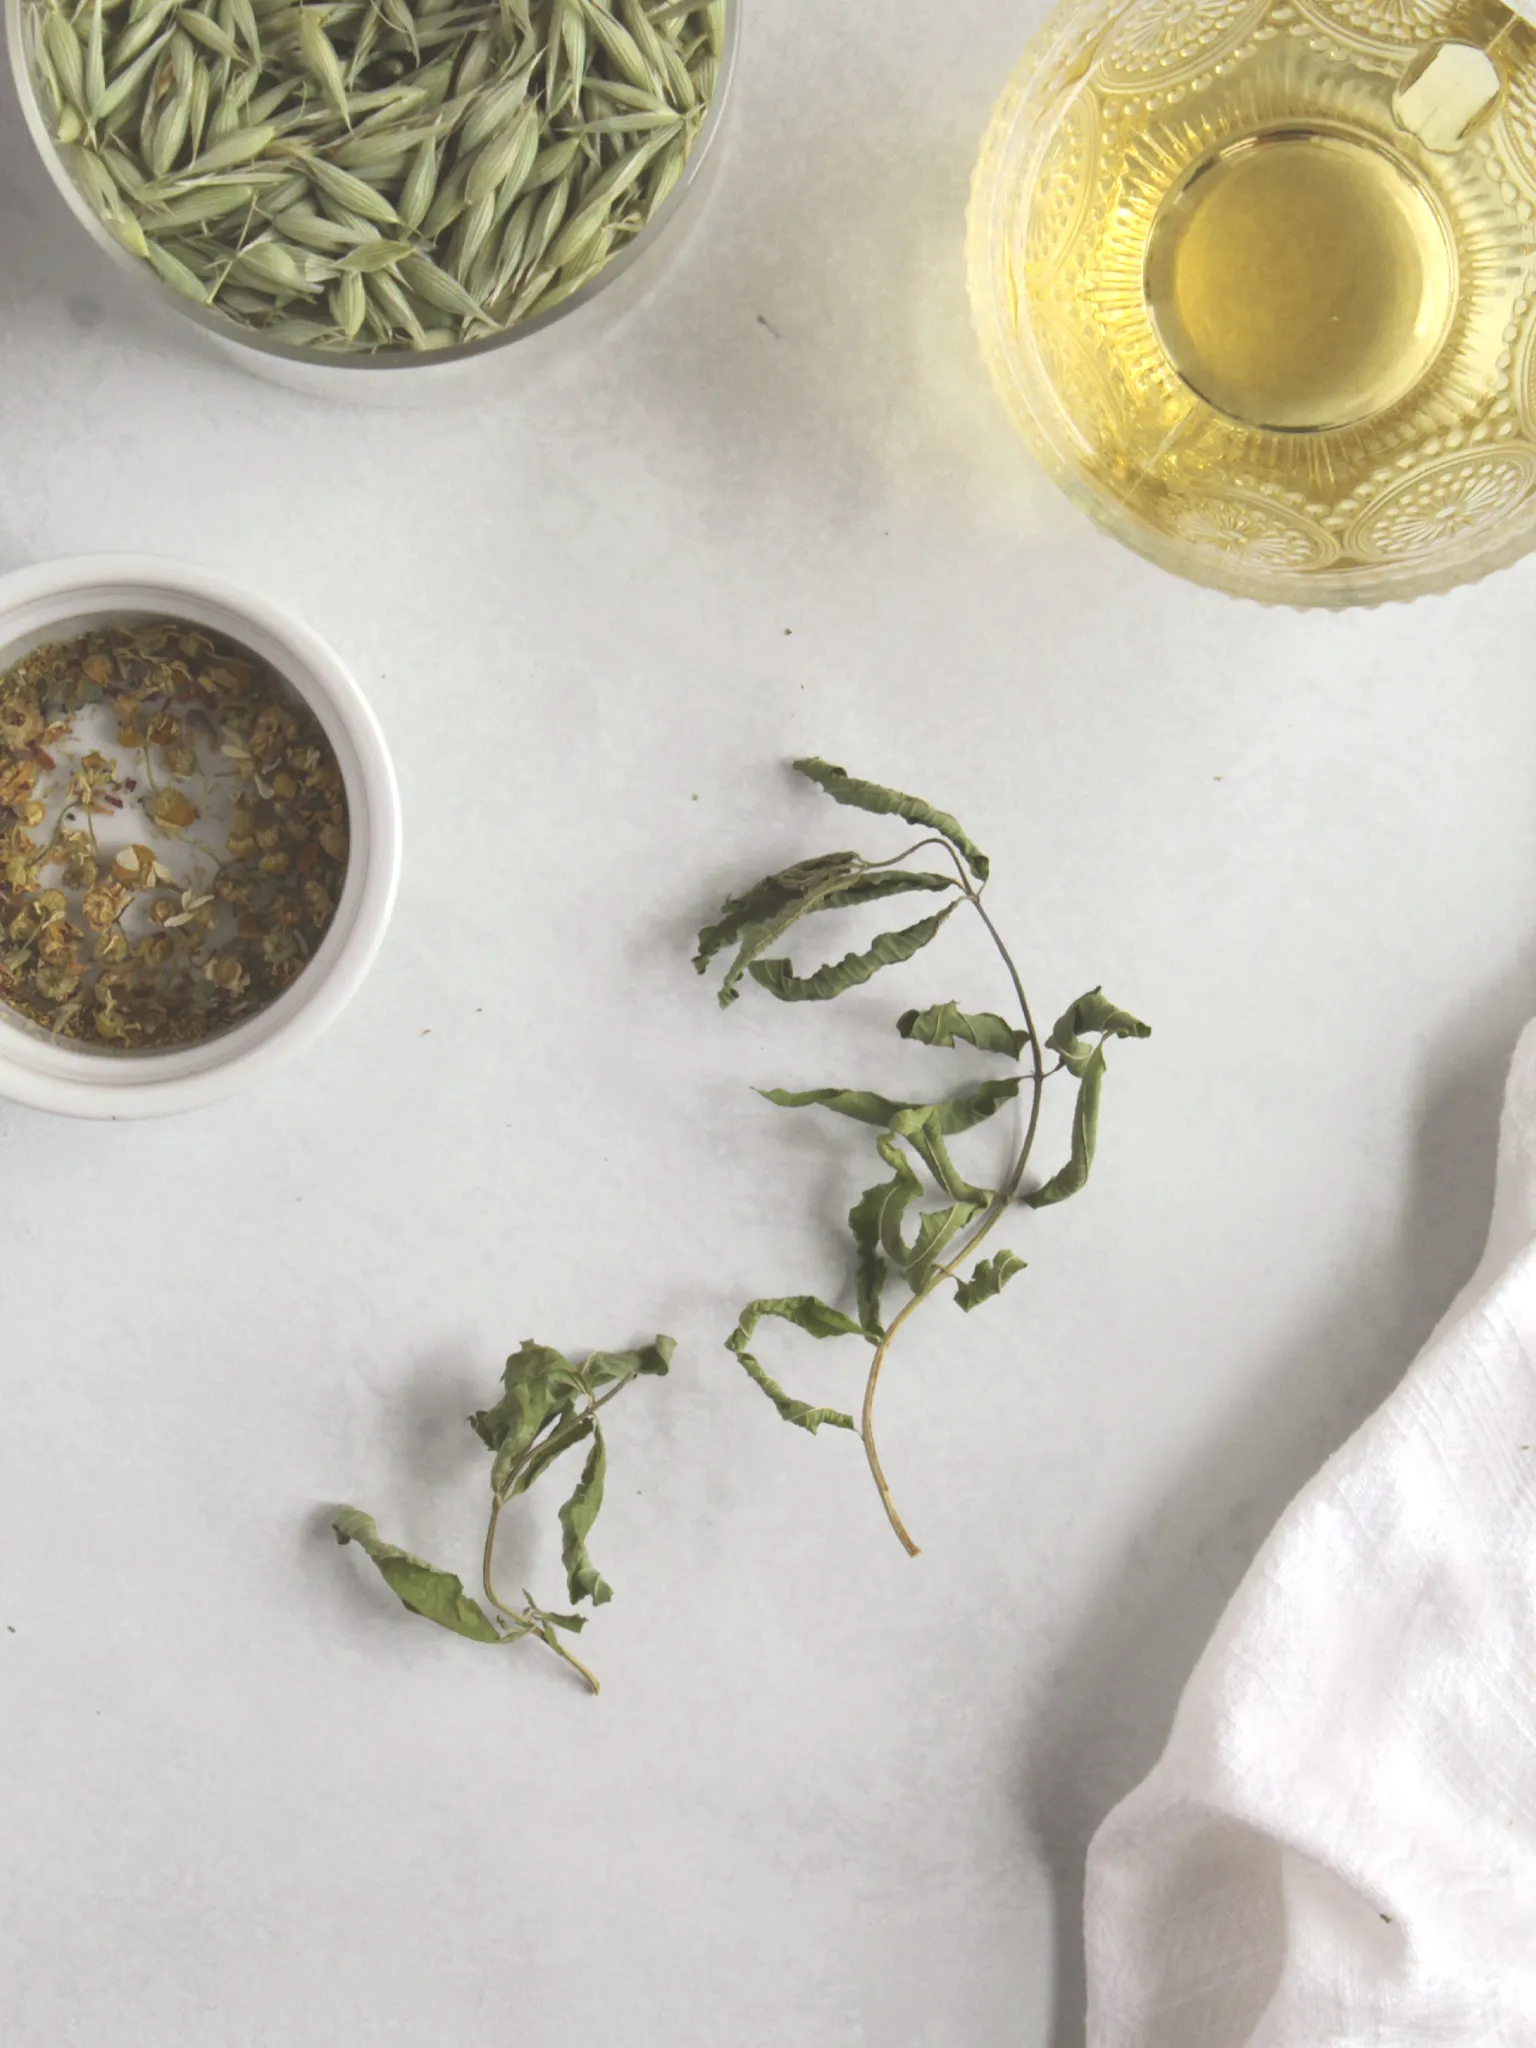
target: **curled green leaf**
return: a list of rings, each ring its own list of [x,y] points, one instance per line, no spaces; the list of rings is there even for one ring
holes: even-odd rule
[[[575,1491],[560,1510],[559,1518],[564,1535],[562,1561],[566,1570],[569,1595],[573,1601],[590,1600],[594,1606],[610,1602],[613,1591],[597,1570],[588,1552],[586,1541],[601,1509],[606,1475],[606,1450],[600,1427],[593,1426],[591,1447]]]
[[[846,954],[840,961],[826,964],[808,977],[798,977],[788,959],[754,960],[749,963],[752,977],[781,1002],[828,1001],[868,981],[883,968],[904,963],[934,939],[956,907],[953,902],[935,914],[897,932],[882,934],[865,951]]]
[[[1088,1180],[1095,1155],[1104,1077],[1107,1069],[1104,1047],[1109,1038],[1149,1038],[1151,1028],[1107,1001],[1099,988],[1078,999],[1058,1021],[1046,1043],[1061,1056],[1063,1066],[1079,1080],[1068,1163],[1039,1189],[1022,1198],[1034,1210],[1051,1206],[1080,1192]],[[1086,1042],[1087,1033],[1099,1033],[1096,1043]]]
[[[498,1643],[504,1639],[480,1605],[465,1593],[460,1579],[381,1539],[373,1517],[351,1506],[337,1509],[332,1525],[339,1544],[356,1542],[373,1561],[387,1584],[410,1611],[464,1637],[483,1642]]]
[[[890,1269],[884,1247],[890,1233],[898,1243],[902,1241],[902,1218],[912,1202],[921,1195],[921,1182],[900,1146],[885,1135],[877,1142],[881,1156],[893,1170],[893,1178],[865,1191],[849,1213],[848,1219],[856,1250],[856,1280],[861,1328],[873,1342],[885,1335],[881,1318],[884,1282]]]
[[[957,1236],[984,1212],[988,1204],[988,1197],[979,1190],[976,1197],[959,1199],[922,1215],[915,1240],[909,1248],[894,1233],[884,1238],[884,1248],[914,1294],[921,1294],[929,1287],[944,1252]]]
[[[741,930],[738,951],[726,972],[718,993],[719,1004],[723,1008],[737,1000],[739,985],[744,973],[766,949],[784,935],[793,924],[815,907],[817,891],[785,904],[779,911],[761,920],[744,925]],[[832,884],[822,885],[820,894],[829,893]]]
[[[804,1091],[765,1089],[756,1091],[776,1106],[795,1108],[812,1106],[825,1108],[856,1121],[887,1129],[897,1115],[920,1106],[903,1103],[871,1091],[824,1088]]]
[[[1095,988],[1077,999],[1056,1023],[1046,1042],[1049,1048],[1059,1053],[1067,1070],[1079,1076],[1085,1071],[1093,1049],[1083,1041],[1088,1034],[1097,1034],[1101,1045],[1107,1039],[1145,1039],[1151,1036],[1151,1027],[1109,1002],[1101,988]]]
[[[1096,1046],[1086,1054],[1083,1064],[1074,1070],[1079,1074],[1079,1087],[1074,1109],[1069,1161],[1040,1188],[1022,1197],[1024,1204],[1034,1210],[1052,1206],[1079,1193],[1088,1181],[1096,1151],[1098,1124],[1106,1062],[1101,1046]]]
[[[803,916],[825,911],[853,908],[901,894],[942,892],[959,886],[954,878],[924,871],[899,869],[869,869],[856,853],[842,851],[809,859],[768,877],[741,895],[726,899],[717,922],[700,930],[694,966],[702,974],[719,952],[734,944],[742,948],[726,977],[720,996],[722,1008],[735,999],[736,984],[751,961]]]
[[[592,1389],[647,1375],[662,1376],[669,1372],[676,1349],[676,1341],[667,1335],[658,1335],[650,1345],[628,1352],[592,1352],[582,1368],[582,1376]]]
[[[979,1261],[969,1279],[958,1281],[956,1298],[960,1309],[969,1312],[985,1301],[996,1297],[1014,1276],[1026,1269],[1026,1263],[1010,1251],[1003,1250],[988,1258]]]
[[[991,1012],[966,1013],[951,1001],[922,1011],[910,1010],[898,1020],[897,1029],[902,1038],[940,1048],[952,1048],[961,1043],[1017,1060],[1029,1044],[1028,1032],[1009,1025],[1003,1018]]]
[[[838,803],[880,815],[894,815],[910,823],[932,831],[948,841],[961,854],[977,880],[984,883],[990,876],[990,862],[951,815],[935,808],[920,798],[851,776],[844,768],[812,756],[794,761],[794,770],[817,784]]]
[[[492,1408],[472,1416],[470,1422],[489,1449],[497,1449],[505,1438],[510,1413],[508,1399],[516,1390],[533,1385],[549,1386],[553,1382],[566,1392],[576,1384],[575,1367],[558,1349],[525,1338],[515,1353],[508,1357],[503,1368],[503,1399]]]
[[[783,1419],[815,1435],[823,1424],[852,1431],[856,1428],[851,1416],[829,1408],[810,1406],[787,1395],[748,1350],[760,1320],[766,1316],[784,1320],[820,1339],[848,1335],[868,1336],[860,1324],[811,1295],[760,1299],[748,1304],[727,1344],[749,1376],[767,1396]]]
[[[855,878],[859,868],[859,855],[848,850],[809,859],[763,879],[740,895],[725,899],[718,921],[701,929],[693,965],[699,973],[705,972],[714,956],[731,945],[738,945],[751,929],[777,919],[783,912],[802,906],[821,892]]]
[[[857,878],[825,896],[814,907],[817,912],[844,910],[899,895],[921,892],[936,893],[958,889],[957,877],[921,870],[898,868],[866,869]]]
[[[566,1614],[544,1610],[538,1607],[525,1588],[523,1596],[529,1613],[541,1624],[561,1630],[576,1633],[584,1631],[589,1617],[577,1614]]]
[[[501,1460],[492,1475],[493,1490],[510,1500],[528,1492],[540,1477],[567,1452],[589,1438],[595,1425],[595,1417],[590,1413],[581,1413],[571,1403],[552,1413],[534,1446],[519,1460],[511,1461],[509,1470],[503,1473]]]
[[[811,1106],[822,1107],[859,1122],[886,1128],[914,1141],[930,1129],[944,1136],[960,1135],[980,1125],[1017,1096],[1023,1077],[981,1082],[975,1088],[936,1104],[916,1104],[899,1101],[870,1091],[830,1088],[796,1091],[773,1089],[756,1091],[777,1106],[796,1108]]]
[[[472,1415],[469,1422],[486,1446],[496,1454],[491,1481],[493,1491],[501,1492],[510,1482],[553,1413],[562,1409],[578,1387],[574,1369],[562,1353],[528,1339],[504,1364],[502,1397],[492,1408]]]
[[[781,1107],[823,1107],[856,1121],[883,1127],[894,1137],[907,1139],[917,1151],[945,1194],[984,1205],[991,1197],[960,1174],[948,1153],[945,1138],[961,1135],[979,1126],[1018,1095],[1023,1076],[981,1083],[975,1089],[937,1104],[906,1104],[870,1091],[823,1089],[804,1091],[758,1090],[768,1100]]]
[[[946,1137],[962,1135],[989,1120],[1001,1109],[1016,1099],[1023,1082],[1023,1075],[1003,1079],[982,1081],[974,1088],[933,1105],[905,1105],[892,1120],[892,1128],[899,1136],[911,1136],[915,1143],[928,1128]]]

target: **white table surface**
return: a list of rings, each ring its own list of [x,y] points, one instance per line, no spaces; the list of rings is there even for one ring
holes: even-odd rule
[[[1087,1834],[1154,1757],[1199,1646],[1279,1507],[1390,1386],[1473,1261],[1488,1204],[1501,1067],[1533,1000],[1536,563],[1442,601],[1348,617],[1278,615],[1177,585],[1097,536],[1035,472],[991,397],[967,326],[960,225],[972,151],[1035,10],[976,0],[874,17],[848,0],[756,6],[721,181],[682,263],[620,332],[466,410],[399,414],[325,406],[179,346],[69,223],[7,102],[0,138],[0,568],[94,548],[178,552],[262,586],[331,638],[368,687],[398,755],[409,840],[398,918],[371,982],[330,1038],[260,1093],[164,1126],[88,1128],[2,1108],[4,1428],[0,1428],[0,1991],[7,2048],[491,2048],[855,2048],[1066,2048],[1081,2038],[1080,1878]],[[855,1134],[771,1111],[745,1083],[925,1086],[942,1057],[894,1040],[894,1005],[1003,997],[983,951],[961,939],[828,1012],[749,1001],[725,1018],[687,967],[691,930],[728,887],[826,845],[895,843],[796,785],[782,763],[811,749],[954,806],[995,857],[994,899],[1045,1013],[1099,980],[1157,1033],[1113,1054],[1096,1185],[1015,1238],[1032,1270],[982,1314],[933,1310],[888,1375],[882,1449],[925,1555],[909,1563],[886,1532],[854,1442],[784,1429],[720,1345],[749,1294],[842,1284],[838,1220],[862,1179]],[[595,1547],[620,1596],[585,1639],[606,1687],[593,1703],[537,1648],[498,1656],[414,1622],[325,1524],[338,1499],[368,1505],[396,1538],[475,1576],[486,1460],[463,1422],[525,1334],[583,1351],[661,1328],[681,1338],[677,1373],[616,1409],[610,1499]],[[852,1392],[860,1350],[767,1338],[786,1380],[823,1398]],[[512,1528],[506,1577],[559,1590],[552,1500]]]

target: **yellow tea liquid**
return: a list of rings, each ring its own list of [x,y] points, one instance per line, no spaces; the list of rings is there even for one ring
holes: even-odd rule
[[[1146,278],[1152,324],[1172,364],[1196,393],[1232,419],[1274,429],[1322,431],[1365,419],[1400,401],[1424,377],[1445,339],[1454,298],[1455,260],[1447,226],[1429,191],[1392,156],[1375,146],[1320,130],[1281,129],[1240,141],[1199,164],[1159,211],[1149,243]]]
[[[1457,579],[1536,514],[1536,31],[1496,0],[1141,0],[1094,6],[1065,9],[1000,108],[978,169],[971,221],[971,285],[981,339],[1004,400],[1049,467],[1114,531],[1166,565],[1226,586],[1303,602],[1345,603]]]

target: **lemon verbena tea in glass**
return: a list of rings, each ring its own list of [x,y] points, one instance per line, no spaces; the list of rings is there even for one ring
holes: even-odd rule
[[[1292,603],[1338,605],[1414,595],[1478,576],[1536,544],[1536,29],[1495,0],[1091,0],[1058,13],[1022,66],[995,117],[975,180],[970,233],[971,290],[984,351],[1010,411],[1048,467],[1110,530],[1165,567],[1240,593]]]

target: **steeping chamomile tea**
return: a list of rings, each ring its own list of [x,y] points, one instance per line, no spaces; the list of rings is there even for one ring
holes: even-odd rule
[[[0,674],[0,1004],[42,1030],[108,1052],[152,1052],[191,1044],[229,1030],[256,1015],[301,976],[334,918],[348,867],[348,811],[341,766],[318,718],[271,666],[245,648],[184,620],[157,618],[96,624],[72,639],[40,645]]]

